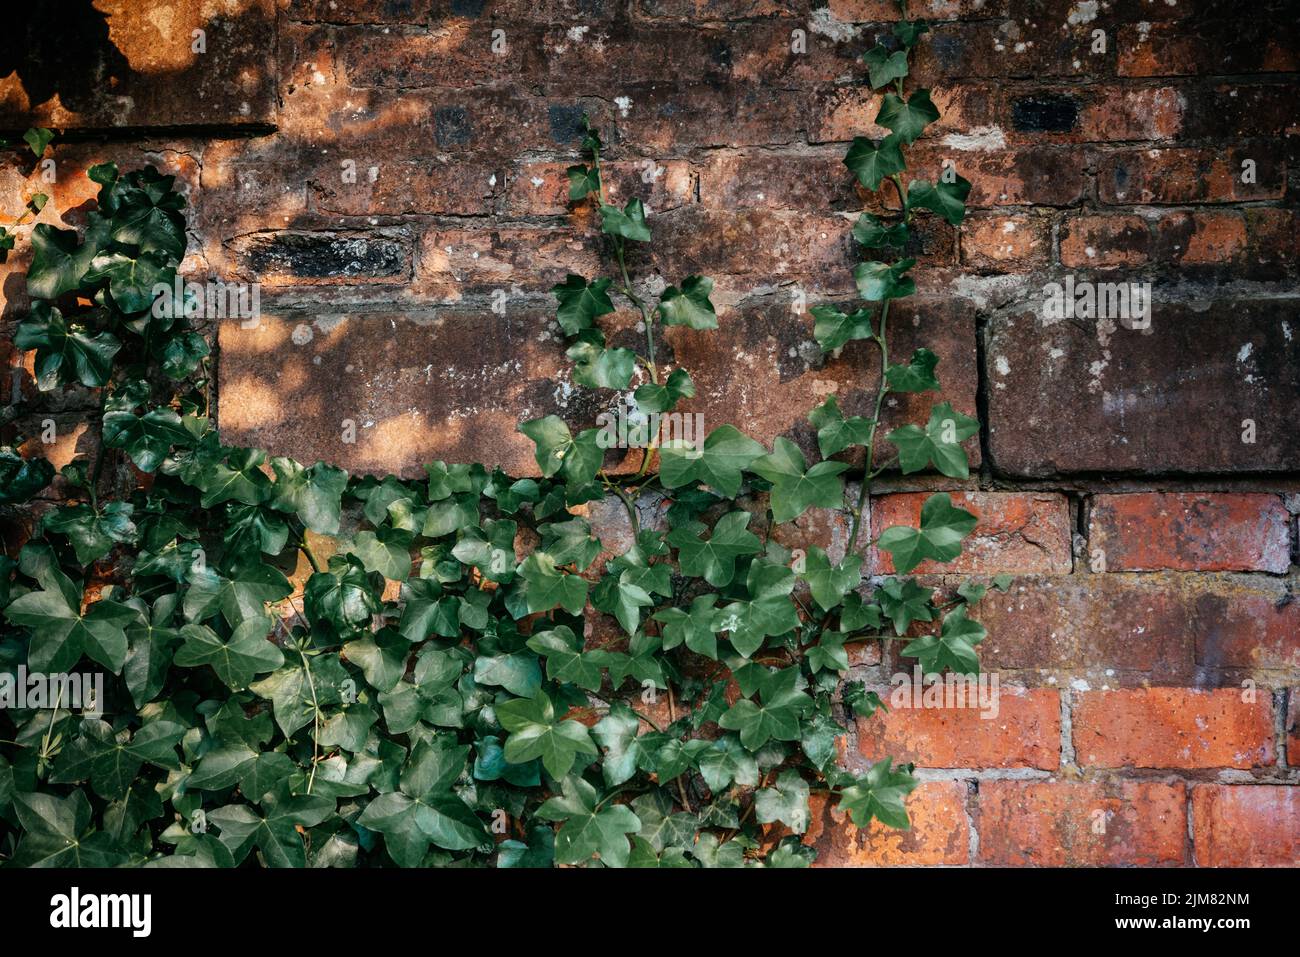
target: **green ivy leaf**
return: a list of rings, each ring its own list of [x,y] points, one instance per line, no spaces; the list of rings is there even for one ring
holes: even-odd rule
[[[785,770],[779,775],[774,786],[757,790],[754,795],[756,818],[760,824],[785,823],[795,834],[802,834],[807,830],[810,815],[808,801],[810,790],[808,785],[795,770]]]
[[[807,468],[803,454],[794,443],[783,437],[776,437],[773,452],[754,461],[750,466],[751,470],[772,483],[770,498],[774,521],[779,524],[791,521],[813,506],[836,508],[843,503],[843,480],[838,476],[850,466],[843,462],[824,461]]]
[[[565,423],[557,416],[550,416],[521,423],[519,430],[536,444],[535,458],[544,477],[551,477],[559,473],[571,484],[582,485],[591,481],[599,470],[603,459],[603,453],[597,441],[601,430],[594,429],[585,430],[574,437]]]
[[[909,235],[909,229],[906,223],[902,221],[887,225],[878,217],[870,213],[863,213],[856,222],[852,231],[853,238],[867,249],[878,249],[888,247],[901,248],[906,245]]]
[[[20,350],[36,350],[35,369],[38,387],[45,392],[62,383],[77,382],[89,388],[102,387],[109,382],[113,359],[121,347],[120,341],[108,332],[90,333],[81,327],[68,324],[58,309],[40,300],[33,302],[29,318],[20,323],[13,343]]]
[[[553,286],[551,290],[559,302],[557,318],[566,335],[572,336],[592,327],[595,319],[602,315],[612,313],[616,310],[607,292],[612,280],[600,277],[589,284],[584,277],[574,274],[568,274],[564,282]]]
[[[917,658],[926,673],[936,673],[948,668],[962,674],[977,674],[979,670],[978,656],[975,648],[987,635],[986,629],[979,623],[967,617],[968,605],[960,604],[944,617],[939,635],[927,635],[910,642],[902,651],[903,655]]]
[[[718,325],[715,308],[709,297],[714,285],[713,279],[694,275],[684,279],[680,290],[674,286],[667,287],[661,295],[658,308],[662,322],[670,326],[685,326],[698,330],[716,329]]]
[[[600,805],[595,787],[578,776],[570,776],[561,781],[562,795],[548,800],[538,808],[537,815],[544,820],[564,822],[555,840],[555,861],[561,864],[583,864],[595,856],[607,867],[625,867],[628,862],[630,847],[627,836],[640,830],[641,822],[629,807],[619,804]]]
[[[709,485],[728,498],[734,498],[740,488],[743,470],[764,453],[763,446],[730,425],[723,425],[714,430],[707,436],[702,445],[682,439],[667,442],[660,448],[660,478],[664,488],[675,489],[697,481]]]
[[[274,487],[267,505],[279,511],[294,514],[311,531],[324,535],[336,535],[339,529],[342,496],[347,487],[348,475],[344,470],[319,462],[307,468],[287,457],[275,457],[270,460],[275,476]]]
[[[933,352],[924,348],[915,350],[907,365],[891,364],[886,371],[886,378],[891,390],[899,392],[919,392],[939,389],[939,382],[933,374],[939,360]]]
[[[662,633],[663,649],[669,650],[683,644],[690,650],[717,661],[716,616],[715,607],[719,595],[712,593],[694,597],[689,610],[673,607],[654,613],[653,618],[663,624]]]
[[[51,566],[39,574],[40,590],[29,592],[12,601],[4,611],[5,618],[12,624],[31,628],[32,637],[28,653],[28,665],[32,670],[52,673],[70,671],[83,654],[117,674],[121,671],[126,658],[128,645],[125,630],[137,613],[127,606],[105,598],[92,603],[82,613],[82,588]]]
[[[890,129],[902,144],[912,144],[921,134],[927,125],[938,120],[940,114],[933,104],[928,90],[921,89],[914,92],[906,102],[894,93],[886,93],[875,121],[877,125]]]
[[[221,681],[233,690],[246,688],[257,674],[273,671],[285,662],[281,651],[268,640],[271,624],[265,617],[251,617],[235,626],[229,638],[222,637],[207,625],[187,624],[181,628],[182,646],[175,652],[174,661],[179,667],[199,667],[210,665]]]
[[[904,274],[915,265],[915,260],[910,258],[893,264],[872,261],[858,264],[853,270],[860,296],[869,301],[882,301],[910,296],[915,292],[915,281]]]
[[[589,583],[581,577],[560,572],[551,557],[544,552],[535,551],[520,566],[519,576],[527,583],[526,592],[529,613],[548,611],[560,606],[573,615],[580,615],[587,599]]]
[[[952,183],[942,179],[936,185],[924,180],[912,180],[907,191],[907,207],[912,208],[922,208],[934,211],[952,225],[957,226],[962,223],[966,211],[965,202],[971,190],[971,183],[958,174]]]
[[[816,428],[820,453],[825,459],[854,445],[867,445],[872,439],[871,420],[858,416],[853,416],[846,419],[840,410],[835,396],[830,394],[821,406],[815,407],[808,415],[810,423]]]
[[[106,556],[116,544],[135,542],[137,528],[132,521],[133,506],[127,502],[108,502],[98,511],[86,504],[62,507],[44,517],[43,526],[47,531],[68,536],[80,565],[86,566]]]
[[[840,792],[840,807],[848,812],[854,824],[860,828],[865,828],[874,817],[887,826],[905,830],[910,829],[910,823],[904,804],[905,798],[919,784],[908,770],[891,769],[892,759],[886,758],[871,767],[865,775],[857,779],[855,783]]]
[[[876,597],[881,607],[883,614],[893,622],[896,634],[902,635],[914,621],[928,622],[933,619],[932,591],[921,586],[913,579],[899,579],[890,577],[877,589]]]
[[[847,314],[831,306],[819,305],[810,310],[814,318],[814,337],[825,353],[841,347],[851,340],[873,338],[874,334],[870,313],[862,309]]]
[[[557,720],[554,707],[549,697],[542,691],[533,698],[519,698],[499,704],[496,710],[498,719],[510,735],[505,744],[505,756],[508,761],[518,764],[540,758],[548,773],[555,779],[563,779],[573,767],[578,754],[596,756],[598,751],[585,726],[575,720]]]
[[[649,242],[651,238],[651,233],[646,223],[644,207],[639,199],[634,198],[628,202],[623,211],[614,206],[603,204],[600,208],[602,219],[602,231],[609,235],[620,236],[634,241]]]
[[[813,599],[821,608],[828,611],[840,605],[847,593],[857,588],[862,582],[861,564],[863,558],[859,555],[847,555],[839,563],[832,565],[824,549],[817,546],[810,546],[805,557],[805,570],[802,577],[808,582]]]
[[[878,89],[907,76],[909,72],[907,50],[897,50],[892,52],[878,44],[866,53],[863,58],[868,66],[871,85],[873,89]]]
[[[23,138],[36,158],[42,158],[49,144],[55,137],[54,132],[46,128],[30,128],[24,133]]]
[[[734,579],[736,562],[742,556],[756,554],[761,551],[761,541],[746,528],[752,516],[748,512],[734,511],[721,517],[716,524],[709,539],[704,541],[699,537],[708,527],[697,521],[672,531],[666,537],[666,541],[678,550],[678,558],[682,574],[702,578],[718,588],[728,584]]]
[[[594,388],[627,389],[635,370],[635,353],[625,348],[606,348],[604,335],[598,329],[587,329],[579,332],[577,340],[566,352],[566,356],[574,362],[573,380],[578,384]]]
[[[955,411],[947,401],[934,406],[927,426],[923,429],[911,423],[894,430],[886,438],[899,449],[899,461],[902,471],[908,474],[923,470],[932,462],[941,473],[952,478],[969,478],[969,467],[967,457],[961,443],[979,432],[979,421]]]
[[[865,137],[855,137],[843,161],[863,186],[876,192],[885,178],[904,171],[906,167],[901,150],[899,136],[891,135],[878,142]]]
[[[953,506],[948,493],[938,493],[928,497],[922,507],[919,530],[902,525],[885,529],[879,537],[877,544],[879,548],[891,554],[895,567],[900,574],[906,574],[923,561],[930,560],[948,563],[961,553],[961,541],[976,526],[977,518],[973,514]]]
[[[795,666],[764,674],[760,679],[758,692],[759,703],[747,698],[741,698],[719,719],[720,728],[739,731],[741,743],[750,751],[756,751],[770,740],[794,741],[800,738],[800,717],[814,705],[812,699],[797,687],[801,680],[799,668]]]
[[[686,370],[679,368],[670,373],[663,384],[647,383],[637,388],[634,393],[634,398],[640,410],[647,413],[662,413],[671,412],[681,398],[690,398],[695,396],[695,386]]]

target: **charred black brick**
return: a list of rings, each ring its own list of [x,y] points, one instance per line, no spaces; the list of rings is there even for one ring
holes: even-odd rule
[[[1045,94],[1022,98],[1013,104],[1013,125],[1016,130],[1024,132],[1068,132],[1074,129],[1078,119],[1079,104],[1073,97],[1062,94]]]
[[[472,124],[467,110],[462,107],[442,107],[437,110],[435,116],[435,137],[440,148],[468,144],[472,134]]]
[[[582,107],[576,106],[553,106],[548,109],[549,120],[552,138],[558,143],[565,144],[581,137],[584,132],[583,121],[584,111]]]
[[[244,254],[250,272],[256,275],[271,274],[287,274],[306,279],[380,279],[408,275],[410,267],[409,250],[405,244],[395,238],[317,233],[277,233],[257,237],[248,245]]]

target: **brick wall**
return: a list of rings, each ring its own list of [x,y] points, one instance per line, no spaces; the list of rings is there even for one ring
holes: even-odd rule
[[[900,708],[861,722],[842,744],[850,766],[889,752],[917,762],[926,781],[912,797],[913,831],[855,830],[836,812],[819,807],[810,834],[826,863],[873,865],[1297,864],[1300,856],[1300,602],[1294,600],[1300,503],[1300,228],[1296,205],[1300,28],[1286,2],[1234,7],[1205,0],[929,0],[912,11],[936,20],[916,65],[944,116],[908,158],[922,173],[950,160],[973,184],[970,218],[960,230],[932,224],[915,240],[920,296],[899,312],[897,350],[924,343],[938,352],[946,399],[983,422],[971,481],[889,478],[870,504],[873,529],[915,518],[924,491],[947,489],[981,520],[962,559],[921,574],[1014,572],[1013,590],[985,600],[983,666],[1002,683],[997,718],[969,709]],[[652,287],[698,271],[716,278],[721,331],[668,330],[660,354],[692,370],[706,422],[734,421],[763,442],[783,433],[812,448],[804,412],[830,390],[847,411],[864,414],[876,374],[863,342],[821,360],[802,304],[851,295],[851,215],[870,204],[840,162],[848,139],[874,132],[875,105],[856,59],[894,12],[885,0],[373,0],[95,0],[53,13],[11,12],[30,52],[0,80],[0,128],[58,127],[54,184],[17,149],[0,154],[0,192],[10,213],[34,190],[52,194],[41,221],[76,225],[94,193],[83,171],[104,159],[176,172],[193,207],[187,275],[261,282],[263,322],[217,328],[219,421],[227,440],[364,471],[416,472],[429,459],[490,461],[522,475],[533,466],[517,421],[554,412],[586,425],[612,398],[571,388],[547,289],[568,271],[595,273],[602,257],[588,209],[569,210],[564,179],[584,111],[605,131],[613,195],[645,201],[657,239],[631,265]],[[1075,280],[1151,281],[1155,300],[1147,328],[1039,315],[1043,285]],[[29,377],[19,383],[27,420],[53,414],[60,425],[55,464],[94,450],[93,397],[79,391],[38,399]],[[856,649],[855,677],[886,693],[899,664],[896,647]],[[843,515],[806,514],[785,538],[843,551]],[[21,252],[0,268],[5,350],[24,307]],[[616,509],[591,507],[607,543],[623,536]],[[636,336],[630,314],[610,321],[614,341]],[[887,412],[897,422],[921,408],[902,401]],[[871,555],[872,573],[889,573],[888,555]],[[357,442],[342,441],[344,419],[357,423]],[[192,52],[193,30],[203,29],[207,52]]]

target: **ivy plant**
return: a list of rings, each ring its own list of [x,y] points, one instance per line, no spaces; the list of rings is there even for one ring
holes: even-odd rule
[[[601,432],[550,415],[519,426],[536,447],[537,476],[516,479],[484,465],[431,463],[420,481],[348,473],[224,444],[211,419],[208,345],[180,308],[154,309],[154,286],[171,287],[187,245],[184,205],[172,179],[150,168],[124,173],[107,163],[88,171],[100,193],[81,233],[40,223],[31,233],[30,310],[14,341],[33,353],[38,387],[96,389],[103,437],[96,457],[63,468],[65,496],[46,507],[17,557],[2,559],[0,665],[4,673],[98,671],[108,679],[95,716],[63,698],[0,710],[0,858],[11,865],[300,866],[806,866],[816,855],[804,842],[815,800],[836,805],[855,826],[905,827],[914,768],[886,759],[854,772],[841,766],[835,744],[854,715],[867,720],[883,703],[859,682],[845,682],[852,644],[910,636],[901,652],[930,669],[975,670],[983,629],[970,614],[985,586],[967,585],[949,602],[909,574],[921,561],[952,561],[976,520],[942,492],[926,500],[918,526],[884,529],[874,544],[892,556],[897,575],[868,580],[864,510],[874,481],[887,468],[968,476],[964,442],[979,424],[939,402],[926,423],[900,425],[878,440],[887,395],[937,390],[936,354],[922,348],[899,362],[889,351],[889,307],[913,291],[912,258],[867,259],[854,270],[861,302],[815,307],[813,336],[829,352],[862,340],[879,354],[879,381],[869,415],[847,415],[832,395],[810,412],[821,461],[779,436],[769,448],[727,423],[693,438],[650,429],[630,467],[607,466]],[[638,417],[674,413],[696,395],[690,371],[659,362],[655,346],[673,326],[704,335],[720,325],[710,278],[683,275],[652,296],[630,276],[631,245],[652,242],[653,218],[640,201],[608,202],[598,130],[587,126],[581,162],[568,170],[571,200],[595,205],[614,269],[610,277],[569,276],[553,289],[576,383],[627,393]],[[960,224],[969,183],[959,177],[903,184],[904,151],[938,115],[926,90],[905,93],[909,56],[926,25],[906,19],[865,57],[868,83],[885,91],[877,120],[889,136],[855,140],[844,161],[867,190],[892,184],[898,207],[885,216],[863,214],[853,234],[867,250],[903,250],[922,211]],[[852,516],[846,550],[792,555],[771,530],[815,509],[844,509]],[[584,516],[583,505],[614,496],[626,507],[629,548],[613,555]],[[4,502],[25,502],[45,486],[53,470],[6,452]],[[638,318],[644,346],[624,344],[606,326],[623,305]],[[642,524],[642,503],[668,502],[665,521]],[[858,488],[845,487],[851,462],[862,462]]]

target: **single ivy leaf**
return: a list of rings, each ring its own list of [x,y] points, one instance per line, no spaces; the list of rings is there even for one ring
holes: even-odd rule
[[[926,673],[937,673],[948,667],[955,673],[978,674],[979,670],[978,656],[975,648],[987,635],[986,629],[979,623],[967,617],[967,606],[961,603],[944,617],[939,635],[926,635],[909,643],[902,651],[903,655],[917,658]]]
[[[598,751],[585,726],[575,720],[558,720],[551,699],[543,692],[539,692],[535,698],[517,698],[498,705],[496,711],[498,719],[510,735],[505,744],[505,758],[512,763],[519,764],[540,758],[549,775],[558,780],[564,778],[573,767],[578,755],[596,756]]]
[[[317,709],[341,702],[343,685],[350,677],[339,661],[338,653],[329,654],[297,655],[265,677],[249,684],[249,689],[257,696],[271,701],[276,724],[287,739],[312,722]]]
[[[185,428],[179,415],[170,408],[155,408],[140,416],[128,411],[107,412],[103,419],[103,440],[106,446],[125,450],[137,468],[146,473],[155,472],[174,446],[189,446],[190,434]]]
[[[910,49],[915,46],[921,35],[929,31],[930,27],[925,21],[917,20],[900,20],[895,22],[893,29],[893,33],[906,48]]]
[[[708,527],[699,522],[674,530],[666,536],[666,541],[678,550],[678,559],[682,573],[694,577],[702,577],[716,587],[726,586],[734,579],[736,560],[743,556],[761,552],[761,541],[747,529],[751,514],[737,510],[722,516],[716,524],[709,539],[703,541],[699,536]]]
[[[287,457],[275,457],[270,460],[276,478],[268,505],[279,511],[295,514],[306,527],[317,534],[334,535],[338,533],[342,498],[348,482],[348,473],[342,469],[319,462],[307,468]]]
[[[669,326],[681,325],[698,330],[715,329],[718,325],[715,308],[709,297],[714,285],[713,279],[694,274],[683,281],[680,290],[674,286],[667,287],[661,295],[658,308],[662,322]]]
[[[954,506],[948,493],[938,493],[928,497],[922,507],[919,530],[904,526],[895,526],[885,529],[878,538],[877,544],[879,548],[890,553],[897,571],[905,575],[923,561],[930,560],[948,563],[961,553],[961,541],[976,526],[977,518],[973,514]]]
[[[335,555],[330,558],[327,568],[310,576],[304,588],[304,610],[312,623],[326,623],[342,634],[367,626],[382,606],[379,596],[383,588],[381,576],[369,574],[359,558],[354,555]]]
[[[138,614],[132,608],[109,599],[92,602],[82,613],[82,588],[51,566],[39,575],[41,590],[31,591],[12,601],[4,610],[5,617],[12,624],[31,628],[32,636],[28,652],[28,665],[32,670],[51,673],[70,671],[83,653],[115,674],[120,673],[126,658],[128,645],[125,630]]]
[[[897,50],[892,52],[878,44],[865,54],[863,58],[869,69],[870,82],[873,89],[878,89],[907,76],[909,68],[906,50]]]
[[[34,226],[30,240],[33,257],[27,275],[28,294],[34,300],[55,300],[79,287],[95,255],[106,238],[103,227],[97,231],[88,231],[85,243],[80,241],[75,229],[64,230],[42,223]]]
[[[271,627],[270,621],[263,617],[249,619],[234,628],[230,638],[223,638],[207,625],[187,624],[181,628],[182,646],[175,651],[174,662],[181,667],[199,667],[210,665],[221,681],[233,690],[243,690],[257,674],[274,671],[283,665],[285,659],[279,648],[267,640]]]
[[[564,822],[555,840],[555,861],[561,864],[581,864],[596,856],[608,867],[625,867],[628,862],[630,847],[627,836],[640,830],[641,822],[629,807],[619,804],[599,805],[596,789],[580,777],[570,776],[561,781],[562,795],[550,798],[537,809],[537,816],[544,820]]]
[[[750,751],[756,751],[770,740],[794,741],[800,738],[800,717],[814,705],[812,699],[797,687],[800,678],[799,667],[793,666],[764,675],[758,690],[759,702],[744,697],[737,701],[718,722],[721,728],[739,731],[741,743]]]
[[[905,274],[915,265],[915,259],[910,258],[891,264],[875,261],[861,263],[854,267],[853,273],[860,295],[868,301],[883,301],[910,296],[915,292],[915,281]]]
[[[865,775],[857,779],[855,783],[840,792],[840,807],[848,812],[854,824],[860,828],[865,828],[874,817],[887,826],[904,830],[910,829],[910,822],[904,804],[906,796],[919,784],[909,770],[891,769],[892,759],[886,758],[871,767]]]
[[[640,386],[634,391],[634,398],[639,409],[646,413],[662,413],[671,412],[681,398],[690,398],[695,396],[695,386],[686,369],[679,368],[672,371],[663,384],[647,383]]]
[[[942,179],[936,184],[923,180],[912,180],[908,187],[906,204],[910,208],[923,208],[931,210],[938,214],[951,225],[958,226],[962,223],[966,210],[965,202],[971,190],[971,182],[957,174],[953,183]]]
[[[435,635],[448,638],[458,637],[460,633],[460,606],[454,596],[444,595],[442,588],[437,582],[430,579],[417,578],[405,582],[402,587],[403,610],[398,627],[399,635],[411,643],[422,642]]]
[[[848,634],[826,631],[821,634],[816,645],[807,650],[806,658],[814,675],[823,670],[836,673],[849,670],[849,662],[844,645]]]
[[[526,592],[529,613],[548,611],[556,607],[561,607],[572,615],[579,615],[586,604],[589,584],[584,578],[559,571],[551,557],[544,552],[535,551],[520,566],[520,577],[527,583]]]
[[[257,847],[268,867],[303,867],[307,864],[301,829],[320,824],[335,812],[335,800],[309,795],[290,796],[286,782],[275,791],[263,797],[259,808],[246,804],[234,804],[215,809],[207,814],[207,820],[220,830],[219,838],[237,863],[242,861],[253,848]]]
[[[774,442],[773,452],[756,460],[749,466],[750,470],[772,483],[770,499],[774,522],[781,523],[791,521],[813,506],[836,508],[843,503],[843,480],[838,476],[850,466],[843,462],[824,461],[807,468],[803,454],[794,443],[783,437],[777,437]]]
[[[413,536],[411,532],[382,526],[378,529],[359,531],[348,551],[362,562],[367,571],[378,573],[391,580],[404,581],[409,577],[412,563],[411,551]]]
[[[101,868],[114,867],[124,862],[126,857],[107,834],[93,830],[91,805],[81,790],[74,790],[69,796],[61,797],[46,793],[14,793],[13,808],[22,835],[11,863],[14,867],[80,868],[84,867]]]
[[[814,318],[814,337],[825,353],[840,348],[851,340],[874,338],[874,333],[870,313],[860,308],[851,313],[845,313],[832,306],[818,305],[810,310]]]
[[[650,242],[651,233],[646,223],[644,207],[640,199],[632,198],[623,211],[614,206],[603,204],[600,208],[602,219],[602,233],[619,236],[635,241]]]
[[[45,392],[63,383],[77,382],[89,388],[106,386],[111,374],[113,360],[121,347],[119,340],[108,332],[91,333],[78,326],[68,324],[58,309],[43,301],[33,301],[29,318],[20,323],[13,340],[16,347],[22,350],[36,350],[35,371],[38,387]]]
[[[23,139],[28,145],[34,156],[39,159],[43,157],[47,147],[55,137],[54,132],[46,128],[29,128],[23,135]]]
[[[23,504],[47,487],[54,478],[55,470],[52,464],[44,458],[25,459],[10,447],[0,447],[0,504]]]
[[[891,135],[878,142],[865,137],[855,137],[843,161],[864,187],[876,192],[884,178],[904,171],[906,167],[900,146],[900,137]]]
[[[596,317],[614,312],[615,308],[608,294],[611,279],[600,278],[588,283],[586,279],[576,274],[568,274],[564,282],[553,286],[551,290],[559,302],[557,318],[566,335],[572,336],[592,327]]]
[[[904,634],[913,621],[929,622],[934,618],[931,602],[934,592],[921,586],[913,579],[899,579],[890,577],[876,590],[876,598],[880,605],[883,614],[893,622],[897,636]]]
[[[200,470],[193,483],[203,493],[200,503],[203,508],[210,508],[215,505],[232,501],[250,505],[259,505],[269,497],[273,485],[262,469],[266,461],[266,453],[258,449],[233,448],[226,450],[225,460],[212,462]]]
[[[67,536],[81,565],[86,566],[106,556],[117,543],[134,543],[137,533],[136,527],[132,520],[133,506],[130,502],[111,501],[104,504],[98,511],[87,504],[62,507],[44,517],[42,523],[45,530]]]
[[[569,201],[580,201],[590,194],[600,195],[600,172],[594,167],[588,167],[583,163],[567,167],[566,173],[569,183]]]
[[[878,249],[888,247],[901,248],[906,245],[909,235],[909,227],[905,222],[901,221],[888,225],[878,217],[870,213],[863,213],[856,222],[852,231],[853,238],[867,249]]]
[[[928,90],[923,89],[915,91],[906,102],[894,93],[886,93],[875,121],[877,125],[890,129],[903,145],[912,144],[921,134],[927,125],[938,120],[940,115],[938,110],[933,104]]]
[[[554,628],[533,634],[527,641],[528,648],[546,658],[546,676],[553,681],[571,683],[590,691],[599,691],[602,681],[602,670],[591,655],[584,653],[581,641],[567,625],[559,625]]]
[[[808,582],[813,599],[821,608],[828,611],[840,605],[847,593],[857,588],[862,582],[861,566],[863,558],[859,555],[847,555],[837,564],[832,565],[824,549],[817,546],[810,546],[805,557],[805,570],[802,577]]]
[[[266,604],[280,601],[292,594],[292,586],[279,570],[262,562],[254,555],[238,561],[227,577],[214,570],[211,566],[191,567],[189,573],[190,588],[186,593],[183,606],[185,617],[190,621],[203,621],[220,612],[233,628],[250,618],[264,617]]]
[[[954,478],[969,478],[969,465],[962,442],[979,432],[979,420],[954,411],[949,401],[933,406],[927,426],[923,429],[913,424],[906,425],[892,431],[886,438],[899,449],[899,463],[903,472],[908,474],[923,470],[931,463],[944,475]]]
[[[907,365],[891,364],[886,371],[886,378],[891,390],[901,392],[917,392],[939,390],[939,382],[933,374],[939,358],[929,349],[922,348],[915,350]]]
[[[785,770],[779,775],[774,786],[757,790],[754,795],[756,818],[760,824],[785,823],[795,834],[803,834],[809,825],[809,810],[808,801],[810,790],[808,785],[795,770]]]
[[[801,726],[800,744],[805,756],[812,765],[819,770],[824,769],[834,761],[837,755],[836,742],[846,731],[833,718],[819,711],[804,720]]]
[[[715,488],[727,498],[734,498],[738,492],[742,481],[742,471],[765,452],[763,446],[730,425],[723,425],[709,433],[702,446],[680,439],[665,443],[660,449],[660,479],[665,488],[674,489],[696,482],[701,482]]]
[[[566,356],[574,362],[573,378],[578,384],[593,388],[627,389],[635,370],[635,353],[625,348],[606,348],[604,335],[597,329],[587,329],[578,333],[578,337],[574,344],[567,349]]]
[[[588,429],[573,437],[568,427],[558,416],[552,415],[522,423],[518,429],[536,444],[535,458],[544,477],[549,478],[561,472],[566,482],[575,485],[584,485],[593,480],[603,461],[603,452],[597,440],[601,430]]]
[[[85,283],[95,284],[107,281],[110,295],[115,305],[125,314],[142,313],[151,308],[155,300],[155,287],[159,285],[171,285],[176,277],[175,267],[163,252],[142,252],[135,258],[120,252],[102,252],[94,257],[83,277]]]
[[[717,661],[717,642],[714,624],[716,619],[715,608],[718,596],[715,592],[697,596],[692,602],[689,611],[674,607],[665,609],[654,614],[653,618],[663,624],[662,635],[664,649],[669,650],[684,643],[689,650]]]
[[[645,759],[638,740],[640,720],[623,702],[616,702],[593,729],[594,738],[604,750],[602,761],[602,776],[607,787],[614,787],[631,779]]]
[[[526,698],[533,697],[542,685],[542,672],[536,655],[521,651],[509,654],[503,653],[490,656],[480,656],[475,660],[474,673],[475,682],[480,685],[504,687],[513,694]]]
[[[77,783],[89,780],[95,793],[109,801],[124,798],[146,763],[168,770],[180,770],[180,764],[175,749],[187,729],[178,723],[162,720],[151,721],[135,732],[125,729],[116,732],[105,720],[85,719],[79,724],[76,735],[59,754],[50,782],[60,784]]]
[[[736,735],[727,734],[713,741],[698,755],[698,764],[701,774],[710,790],[716,793],[723,790],[733,783],[743,787],[752,787],[758,784],[758,766],[752,754]]]
[[[746,581],[747,600],[735,601],[718,610],[713,627],[717,630],[726,631],[735,651],[747,658],[759,649],[767,637],[782,635],[798,627],[799,621],[796,608],[790,597],[796,583],[796,575],[786,564],[757,559],[750,563]]]
[[[835,396],[830,394],[821,406],[816,407],[808,414],[809,421],[817,430],[819,450],[824,459],[855,445],[867,445],[872,439],[872,421],[860,416],[844,417],[839,407]]]

